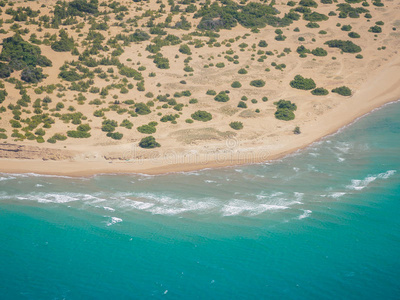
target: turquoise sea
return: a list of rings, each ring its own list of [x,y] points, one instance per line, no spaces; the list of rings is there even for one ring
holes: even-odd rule
[[[140,299],[144,298],[193,299],[400,299],[400,101],[377,110],[334,135],[326,138],[302,151],[278,161],[247,166],[155,176],[133,175],[100,175],[88,178],[78,178],[0,173],[0,299]]]

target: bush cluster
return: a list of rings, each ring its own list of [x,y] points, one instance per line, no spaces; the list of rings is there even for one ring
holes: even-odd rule
[[[147,136],[149,137],[142,138],[140,142],[139,141],[139,146],[142,148],[149,149],[158,147],[162,146],[157,142],[153,136]]]
[[[212,119],[212,115],[209,113],[205,111],[197,110],[199,111],[197,111],[191,115],[192,119],[199,121],[204,121],[202,122],[210,121]]]
[[[313,79],[309,78],[305,78],[300,75],[296,75],[292,81],[290,82],[290,86],[297,89],[306,90],[311,90],[317,87]]]
[[[298,109],[297,108],[296,104],[292,103],[291,101],[283,100],[278,100],[280,101],[273,103],[277,106],[277,110],[275,113],[275,117],[280,120],[284,120],[286,121],[293,120],[295,117],[294,111]]]

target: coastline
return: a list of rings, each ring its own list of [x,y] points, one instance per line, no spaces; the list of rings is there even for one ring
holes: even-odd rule
[[[114,173],[138,173],[152,175],[192,171],[208,168],[218,168],[230,166],[252,164],[279,159],[306,147],[319,140],[336,132],[361,117],[386,104],[400,99],[400,59],[394,59],[380,72],[365,82],[360,90],[356,91],[352,97],[344,99],[342,103],[326,112],[314,120],[301,125],[302,135],[282,135],[275,139],[275,143],[266,142],[255,147],[247,141],[226,140],[224,145],[219,144],[211,145],[208,152],[197,152],[189,147],[183,151],[179,149],[166,149],[161,155],[157,152],[150,158],[122,159],[102,160],[88,160],[83,158],[66,160],[18,159],[0,159],[0,173],[29,173],[70,176],[91,176],[97,174]],[[125,155],[128,148],[121,147]]]

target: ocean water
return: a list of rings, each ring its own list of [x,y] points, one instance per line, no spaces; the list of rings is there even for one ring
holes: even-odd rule
[[[88,178],[76,178],[0,173],[0,299],[140,299],[144,298],[227,299],[400,299],[400,101],[377,110],[334,135],[326,138],[304,150],[278,161],[247,166],[156,176],[132,175],[100,175]]]

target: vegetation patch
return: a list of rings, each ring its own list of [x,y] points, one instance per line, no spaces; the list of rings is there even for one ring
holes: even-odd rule
[[[296,75],[292,81],[290,82],[290,86],[297,89],[306,90],[311,90],[317,87],[313,79],[309,78],[305,78],[300,75]]]

